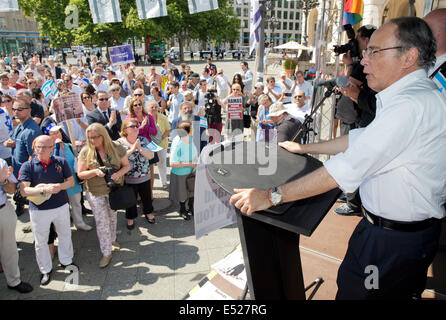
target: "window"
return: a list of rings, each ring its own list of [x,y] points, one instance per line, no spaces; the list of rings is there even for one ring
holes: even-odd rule
[[[299,30],[300,25],[299,27],[299,23],[296,22],[295,25],[295,30]]]
[[[236,12],[237,16],[241,16],[241,8],[236,8]]]
[[[290,1],[290,8],[293,9],[294,9],[294,1]]]
[[[289,19],[292,20],[294,19],[294,12],[290,12]]]
[[[248,8],[243,8],[243,16],[245,17],[249,17],[249,15]]]
[[[243,20],[244,24],[244,28],[248,28],[248,20]]]
[[[287,30],[287,22],[283,22],[283,30]]]
[[[296,20],[300,20],[300,12],[296,12]]]
[[[271,12],[271,17],[275,17],[275,12],[273,9]]]
[[[284,8],[288,8],[288,0],[285,0],[284,3]]]
[[[6,27],[6,22],[5,18],[1,17],[0,18],[0,29],[6,29],[7,25]]]
[[[282,18],[282,11],[277,11],[277,18],[280,19]]]
[[[286,11],[283,12],[283,17],[284,19],[288,19],[288,12]]]
[[[280,8],[282,8],[282,0],[279,0],[278,3],[277,7]]]
[[[281,30],[281,23],[278,23],[277,26],[277,30]]]

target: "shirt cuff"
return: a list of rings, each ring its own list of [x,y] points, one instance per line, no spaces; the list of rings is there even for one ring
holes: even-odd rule
[[[327,160],[323,164],[327,171],[337,183],[340,189],[345,193],[353,193],[359,186],[360,182],[353,181],[351,176],[353,171],[349,164],[348,159],[346,159],[344,153],[340,153]]]

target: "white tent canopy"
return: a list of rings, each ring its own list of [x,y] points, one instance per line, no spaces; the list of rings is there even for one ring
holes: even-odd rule
[[[312,50],[312,48],[304,46],[295,41],[290,41],[288,42],[278,46],[275,46],[274,49],[278,49],[295,50]]]

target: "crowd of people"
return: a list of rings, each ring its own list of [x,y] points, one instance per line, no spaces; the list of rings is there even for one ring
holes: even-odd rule
[[[137,222],[139,205],[148,225],[156,222],[153,208],[154,166],[158,167],[162,188],[169,192],[169,199],[180,207],[179,214],[186,221],[193,215],[193,185],[194,173],[200,152],[206,144],[221,142],[224,121],[227,138],[242,134],[245,128],[250,128],[253,140],[268,140],[269,129],[276,128],[281,141],[288,140],[297,130],[309,112],[308,102],[311,96],[307,83],[299,77],[294,83],[283,75],[275,85],[273,77],[269,78],[267,88],[261,83],[253,83],[253,75],[246,61],[240,63],[240,72],[235,73],[231,80],[208,59],[205,67],[199,73],[191,70],[191,66],[183,63],[177,67],[167,58],[159,74],[152,65],[148,73],[132,64],[115,67],[93,56],[75,65],[56,64],[53,55],[44,60],[33,58],[23,62],[19,57],[13,56],[0,60],[1,103],[0,116],[0,153],[2,160],[1,181],[10,186],[2,188],[2,197],[12,192],[15,209],[8,204],[7,208],[11,226],[29,207],[30,225],[22,230],[34,234],[36,258],[41,275],[41,286],[51,282],[52,262],[55,254],[54,239],[59,238],[58,255],[62,267],[74,266],[70,227],[72,222],[78,231],[91,231],[93,227],[85,222],[85,215],[93,214],[102,257],[98,264],[101,269],[111,262],[113,250],[119,250],[119,244],[116,240],[117,218],[116,211],[111,208],[109,198],[113,188],[111,184],[131,186],[139,201],[137,205],[125,209],[128,230],[133,230]],[[59,98],[68,96],[81,102],[84,116],[61,121],[54,103]],[[18,279],[15,251],[10,240],[8,250],[13,257],[12,263],[2,256],[2,265],[10,287],[24,293],[32,289]],[[58,89],[44,95],[43,86],[52,80]],[[234,112],[231,98],[239,98],[235,116],[227,117]],[[167,158],[170,154],[170,183],[167,179]],[[151,143],[159,147],[157,151],[151,151]]]

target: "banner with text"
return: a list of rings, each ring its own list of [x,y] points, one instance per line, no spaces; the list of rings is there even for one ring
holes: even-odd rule
[[[90,9],[92,13],[93,23],[97,24],[98,23],[107,23],[122,22],[120,7],[118,0],[89,0]]]
[[[131,45],[122,45],[120,46],[110,47],[109,50],[110,59],[112,63],[112,66],[123,65],[130,63],[135,62],[135,58],[134,57]]]
[[[137,9],[138,13],[139,19],[146,19],[159,17],[163,16],[167,16],[167,13],[166,0],[136,0]]]
[[[229,97],[227,101],[228,103],[228,119],[232,120],[239,119],[243,119],[243,109],[242,105],[243,101],[242,97]]]
[[[188,0],[189,11],[191,15],[192,14],[207,11],[214,10],[218,9],[218,4],[217,0]]]

